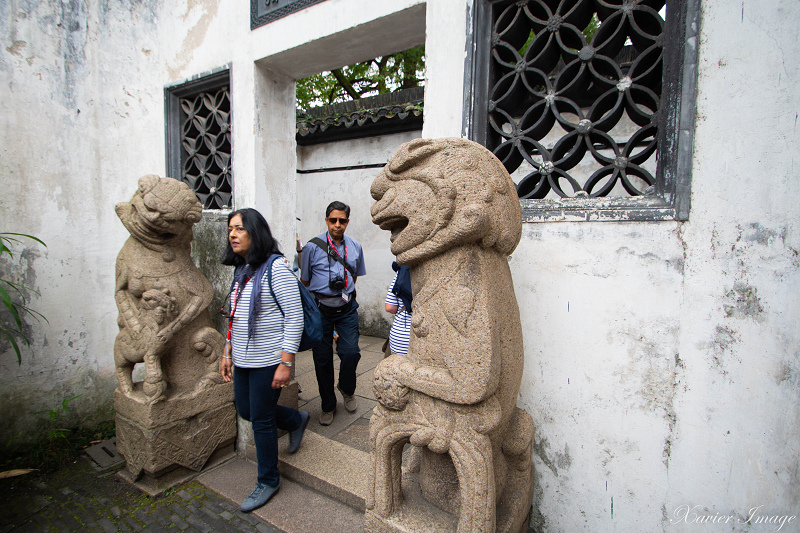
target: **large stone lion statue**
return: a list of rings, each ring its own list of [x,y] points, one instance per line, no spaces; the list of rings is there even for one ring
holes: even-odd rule
[[[119,330],[114,347],[115,362],[120,392],[134,399],[141,397],[148,405],[163,400],[170,394],[190,394],[223,381],[218,370],[218,360],[224,346],[223,336],[214,329],[207,309],[213,297],[213,287],[194,264],[190,256],[193,225],[201,219],[202,207],[193,192],[183,183],[174,179],[148,175],[139,179],[139,186],[131,200],[117,205],[115,211],[130,235],[118,255],[116,266],[116,297]],[[145,376],[142,390],[136,391],[132,379],[132,371],[135,363],[145,363]]]
[[[383,360],[374,371],[374,390],[378,403],[370,423],[372,482],[365,521],[367,531],[403,531],[397,524],[414,512],[401,509],[410,498],[409,475],[401,481],[401,460],[406,442],[421,449],[417,480],[420,497],[456,518],[458,532],[523,531],[532,500],[532,461],[533,423],[529,414],[516,407],[524,358],[520,319],[507,258],[521,237],[521,211],[515,187],[506,170],[493,154],[474,142],[456,138],[414,140],[401,146],[373,182],[370,190],[375,202],[371,209],[373,223],[391,232],[391,250],[400,265],[410,265],[413,294],[413,314],[409,354],[394,354]],[[434,530],[453,530],[448,525]]]

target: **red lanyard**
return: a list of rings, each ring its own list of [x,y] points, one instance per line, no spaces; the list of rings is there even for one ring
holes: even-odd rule
[[[231,341],[231,336],[232,324],[238,302],[241,296],[246,285],[250,278],[249,277],[244,280],[240,288],[237,285],[237,289],[234,295],[234,302],[230,314],[227,336],[226,340],[229,342]]]
[[[330,233],[326,234],[329,244],[334,251],[341,257],[341,255],[336,248],[330,237]],[[347,255],[346,242],[343,236],[342,241],[344,248],[344,262],[346,263],[347,259]],[[345,289],[347,286],[348,272],[346,266],[344,269],[344,273]]]

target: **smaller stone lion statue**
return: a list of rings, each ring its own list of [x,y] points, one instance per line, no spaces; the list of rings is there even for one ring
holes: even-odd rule
[[[168,394],[187,394],[223,382],[218,370],[218,359],[224,347],[223,336],[214,329],[207,309],[213,296],[213,288],[194,264],[190,256],[193,226],[202,217],[202,207],[193,192],[181,181],[147,174],[139,180],[139,187],[130,202],[123,202],[116,206],[117,215],[131,235],[116,258],[116,301],[119,313],[118,324],[120,329],[115,342],[114,357],[120,392],[131,398],[142,397],[148,405],[164,400]],[[145,363],[145,377],[141,392],[137,392],[132,381],[132,371],[136,363]]]
[[[521,237],[521,211],[514,184],[502,164],[485,148],[464,138],[417,139],[401,146],[370,186],[375,202],[371,209],[373,223],[390,232],[391,250],[400,265],[410,265],[414,299],[411,335],[408,355],[392,354],[375,368],[373,386],[378,402],[370,422],[372,489],[367,502],[366,531],[401,531],[392,525],[415,511],[400,511],[404,503],[400,463],[405,443],[420,449],[418,483],[422,497],[442,510],[457,516],[457,532],[518,532],[524,529],[532,497],[532,462],[533,422],[529,414],[516,407],[524,359],[521,326],[508,260]],[[431,531],[450,530],[431,526]]]

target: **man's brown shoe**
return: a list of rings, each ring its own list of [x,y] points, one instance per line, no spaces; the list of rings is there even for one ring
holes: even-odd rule
[[[320,425],[325,426],[329,426],[332,422],[334,418],[335,408],[333,411],[325,412],[323,411],[319,419]]]
[[[354,395],[349,395],[345,393],[340,389],[338,389],[342,395],[345,407],[348,412],[355,412],[357,409],[357,401]]]

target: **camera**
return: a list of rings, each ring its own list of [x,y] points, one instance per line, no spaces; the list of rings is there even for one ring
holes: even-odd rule
[[[343,278],[338,276],[332,279],[329,279],[329,288],[333,291],[341,292],[346,288],[346,284]]]

